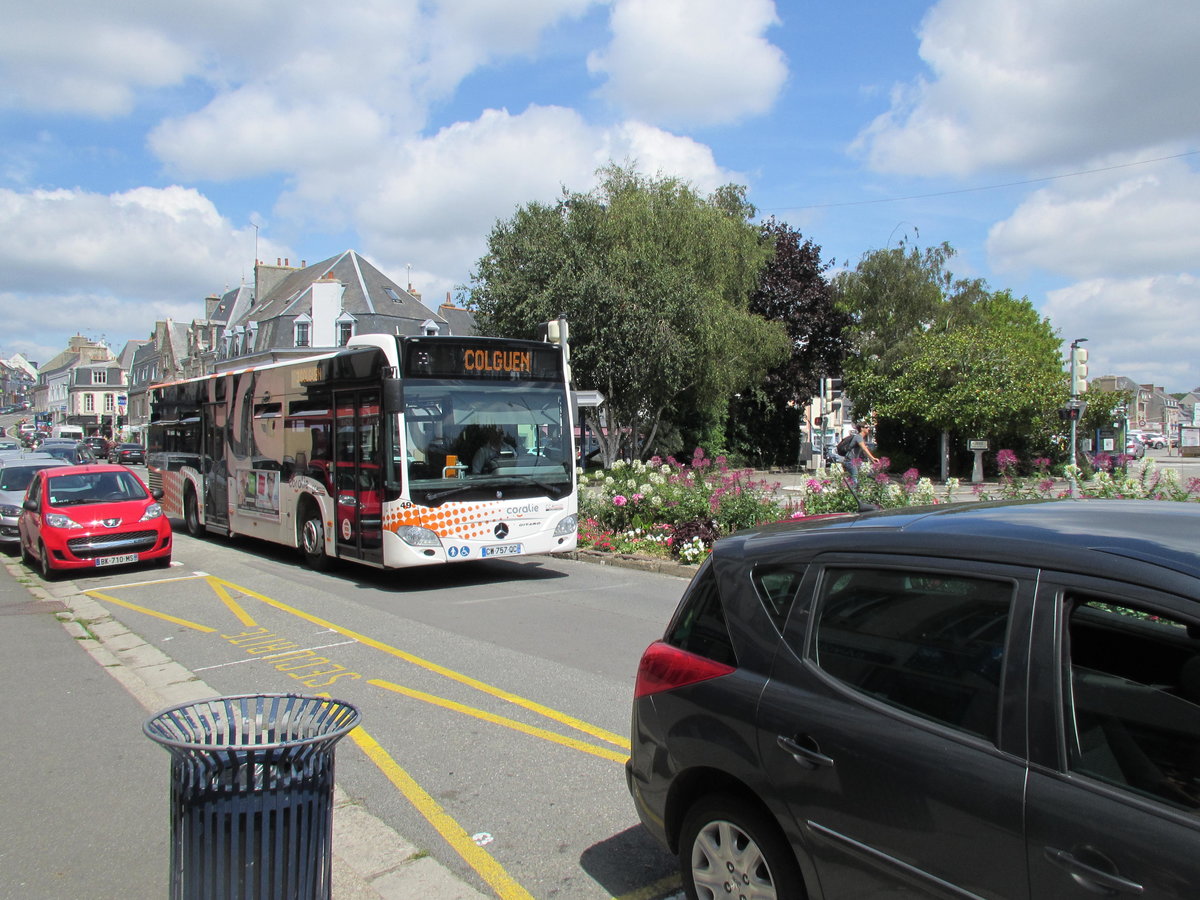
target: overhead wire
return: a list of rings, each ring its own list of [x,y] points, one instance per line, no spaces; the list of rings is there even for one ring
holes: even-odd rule
[[[784,207],[775,207],[775,211],[784,212],[890,203],[932,198],[1042,183],[1075,177],[1112,171],[1183,158],[1200,154],[1200,150],[1193,150],[1176,154],[1148,159],[1050,176],[986,185],[896,197],[826,203]]]

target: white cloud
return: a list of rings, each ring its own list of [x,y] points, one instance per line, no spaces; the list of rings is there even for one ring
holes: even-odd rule
[[[241,276],[253,278],[254,230],[236,229],[196,190],[174,186],[162,189],[145,188],[109,195],[72,190],[18,192],[0,189],[0,230],[8,236],[0,245],[0,268],[4,269],[6,294],[0,304],[0,329],[6,349],[45,350],[45,334],[106,334],[116,345],[149,332],[156,320],[169,316],[184,322],[204,315],[203,297],[226,287]],[[263,256],[288,255],[289,251],[264,240],[258,249]]]
[[[782,51],[763,36],[770,27],[779,23],[772,0],[616,0],[611,17],[612,41],[605,50],[594,52],[587,58],[590,72],[608,77],[599,93],[633,118],[664,124],[724,124],[769,111],[787,78],[787,65]]]
[[[43,364],[65,349],[67,336],[79,334],[94,340],[105,340],[117,354],[128,340],[148,338],[156,321],[171,318],[178,322],[188,322],[203,315],[202,295],[190,301],[171,302],[164,300],[134,302],[106,293],[74,292],[41,294],[32,300],[29,295],[14,293],[0,294],[0,333],[5,334],[4,351],[7,356],[20,351],[30,359]],[[31,303],[37,303],[39,314],[35,329],[27,311]]]
[[[1165,0],[1144,0],[1133,7],[1125,0],[941,0],[925,17],[920,30],[920,54],[933,74],[894,88],[891,108],[860,134],[853,146],[876,170],[922,175],[965,174],[984,168],[1071,165],[1112,152],[1194,137],[1200,129],[1200,4]]]
[[[1032,194],[1006,219],[991,227],[987,249],[993,266],[1002,271],[1040,270],[1071,277],[1126,276],[1195,270],[1200,255],[1200,175],[1179,159],[1076,179],[1065,179]]]
[[[424,272],[441,272],[441,279],[433,279],[439,292],[452,286],[447,276],[457,273],[462,280],[485,249],[486,237],[497,220],[510,217],[518,206],[531,201],[554,202],[563,190],[588,191],[596,184],[596,170],[611,160],[636,162],[641,172],[670,174],[692,182],[703,193],[737,177],[717,165],[708,147],[643,124],[627,123],[607,130],[590,126],[574,111],[559,107],[534,107],[515,115],[503,110],[488,110],[475,121],[456,123],[427,139],[411,140],[351,179],[345,172],[331,179],[310,178],[283,199],[277,213],[288,220],[336,215],[336,208],[354,201],[353,217],[367,253],[382,265],[402,266],[410,261]]]
[[[176,84],[197,67],[195,55],[187,46],[151,25],[106,17],[98,8],[89,11],[73,10],[63,19],[53,15],[54,4],[31,4],[29,8],[4,15],[9,38],[0,43],[0,106],[41,111],[70,112],[105,117],[129,113],[138,90]]]
[[[78,190],[34,191],[23,193],[0,189],[0,230],[8,236],[0,245],[0,265],[6,272],[5,287],[37,294],[101,288],[145,299],[177,297],[180,292],[206,293],[220,286],[213,281],[228,278],[253,258],[253,229],[236,230],[216,210],[211,202],[193,189],[175,186],[161,189],[143,188],[107,196]]]
[[[162,123],[150,136],[150,146],[159,157],[168,161],[175,174],[222,180],[353,164],[354,158],[372,154],[386,136],[387,124],[380,113],[353,95],[292,102],[283,101],[284,92],[248,88],[223,95],[197,113]]]
[[[1084,337],[1088,338],[1089,376],[1120,374],[1139,382],[1161,385],[1169,391],[1188,390],[1200,385],[1200,362],[1195,353],[1195,335],[1200,332],[1200,278],[1190,274],[1123,279],[1091,279],[1048,293],[1040,312],[1049,316],[1066,340]]]

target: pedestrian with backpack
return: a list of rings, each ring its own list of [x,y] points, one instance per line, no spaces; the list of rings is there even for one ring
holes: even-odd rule
[[[842,439],[836,449],[837,453],[843,459],[846,470],[853,482],[857,484],[858,478],[858,470],[864,458],[868,459],[873,463],[879,462],[868,446],[871,429],[869,422],[860,422],[855,430]]]

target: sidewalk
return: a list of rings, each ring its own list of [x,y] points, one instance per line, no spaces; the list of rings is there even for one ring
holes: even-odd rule
[[[214,696],[218,693],[112,618],[100,604],[79,594],[71,580],[46,585],[11,556],[2,556],[0,570],[0,651],[5,661],[7,697],[0,720],[0,900],[114,900],[167,897],[169,885],[169,754],[144,736],[141,722],[164,707]],[[335,790],[333,857],[333,897],[337,900],[476,900],[483,896],[366,811]],[[338,752],[354,752],[340,744]]]
[[[823,470],[819,473],[812,470],[798,470],[793,468],[786,470],[754,470],[754,479],[771,485],[778,484],[780,495],[785,499],[796,499],[808,480],[826,474]],[[995,481],[975,484],[968,479],[960,482],[953,494],[953,499],[957,501],[978,500],[977,489],[982,492],[995,494],[1000,488]],[[945,487],[942,483],[934,481],[934,490],[939,499],[945,495]],[[1064,479],[1059,481],[1064,491],[1068,485]]]

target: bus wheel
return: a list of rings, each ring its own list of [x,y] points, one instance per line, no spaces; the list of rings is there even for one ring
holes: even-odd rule
[[[329,558],[325,552],[324,527],[319,509],[312,503],[306,503],[303,508],[300,521],[300,547],[306,564],[315,571],[323,571],[329,567]]]
[[[185,527],[188,534],[193,537],[198,538],[202,537],[204,530],[199,521],[198,508],[198,503],[195,491],[190,489],[186,493],[184,503],[184,517]]]

